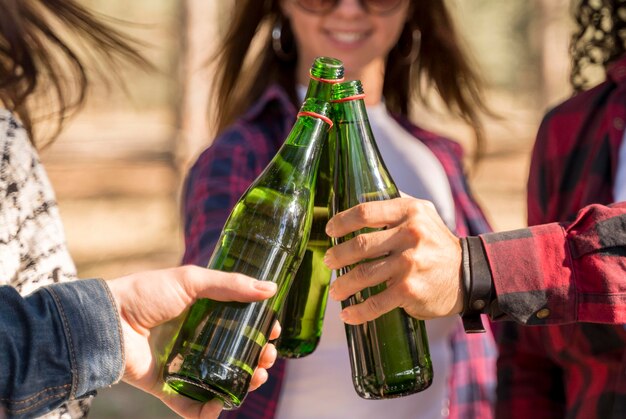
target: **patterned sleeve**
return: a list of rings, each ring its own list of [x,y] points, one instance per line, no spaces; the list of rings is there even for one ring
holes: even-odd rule
[[[2,156],[0,171],[0,184],[3,191],[3,199],[0,205],[0,243],[0,277],[3,284],[11,285],[24,295],[43,285],[76,278],[76,269],[69,254],[55,196],[48,178],[35,149],[30,142],[25,131],[10,114],[0,112],[0,144]]]
[[[495,400],[496,378],[495,368],[497,355],[496,345],[488,320],[484,319],[488,332],[479,334],[466,334],[460,318],[459,317],[454,331],[450,336],[450,346],[452,353],[452,368],[449,378],[449,400],[448,419],[472,418],[491,419],[494,414],[493,408]],[[456,234],[461,235],[476,235],[492,231],[481,209],[472,196],[463,165],[463,149],[458,143],[435,135],[422,132],[420,136],[435,154],[446,170],[455,201],[456,221]]]
[[[494,417],[493,407],[495,402],[496,380],[496,368],[497,350],[489,321],[485,317],[483,321],[488,333],[467,334],[459,318],[455,330],[451,337],[451,345],[453,358],[452,365],[453,370],[449,378],[450,393],[449,398],[449,419],[473,418],[490,419]]]
[[[215,142],[203,152],[189,171],[184,185],[183,206],[185,245],[184,263],[206,266],[209,260],[226,220],[235,204],[267,163],[267,159],[258,155],[261,145],[256,149],[250,145],[250,136],[245,130],[237,129],[228,132],[217,138]]]
[[[58,207],[54,192],[40,159],[25,130],[8,111],[0,109],[0,187],[3,198],[0,202],[0,285],[11,285],[22,295],[27,295],[44,285],[76,279],[76,269],[68,250]],[[92,399],[84,399],[68,402],[42,417],[48,419],[73,419],[86,417]]]
[[[626,202],[607,206],[594,204],[583,208],[571,224],[552,223],[508,232],[487,234],[482,236],[498,297],[499,308],[514,320],[528,325],[563,324],[577,322],[620,324],[626,323],[626,267],[623,257],[626,249]]]

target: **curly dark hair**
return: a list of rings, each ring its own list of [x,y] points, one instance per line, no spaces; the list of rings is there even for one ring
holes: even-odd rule
[[[31,141],[35,144],[33,129],[33,111],[36,107],[54,120],[54,129],[48,137],[48,143],[58,136],[67,117],[77,110],[84,104],[92,70],[97,74],[110,77],[117,75],[120,61],[131,61],[147,69],[151,66],[136,49],[137,42],[123,34],[82,6],[75,0],[0,0],[0,104],[16,114],[29,133]],[[87,66],[88,61],[93,68]]]
[[[576,93],[589,87],[589,81],[584,71],[592,66],[598,66],[606,67],[608,63],[625,53],[626,31],[626,0],[574,0],[572,5],[574,17],[578,28],[572,37],[570,48],[570,52],[572,63],[572,69],[570,75],[570,82]]]

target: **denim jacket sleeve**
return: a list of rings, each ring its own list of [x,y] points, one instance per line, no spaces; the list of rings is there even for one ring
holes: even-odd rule
[[[52,285],[44,287],[25,297],[20,296],[16,290],[9,286],[0,286],[0,416],[15,418],[39,416],[52,410],[64,401],[86,397],[94,394],[96,389],[108,386],[120,381],[124,367],[124,360],[121,327],[116,307],[105,280],[90,279]]]

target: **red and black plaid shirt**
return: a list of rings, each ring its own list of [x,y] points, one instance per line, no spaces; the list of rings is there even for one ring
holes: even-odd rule
[[[273,86],[240,118],[214,141],[211,147],[204,151],[191,169],[186,181],[183,199],[186,249],[183,262],[206,266],[228,215],[238,199],[274,156],[289,132],[296,117],[296,109],[281,88]],[[495,343],[491,333],[466,335],[459,318],[458,326],[450,342],[453,358],[452,372],[449,379],[450,418],[475,418],[488,419],[493,416],[493,404],[495,397],[495,364],[496,354]],[[482,213],[469,193],[461,164],[461,149],[458,144],[417,127],[399,117],[400,123],[431,150],[440,161],[448,177],[455,204],[458,235],[476,235],[488,231],[489,227]],[[281,391],[282,378],[290,362],[279,359],[269,371],[269,381],[261,387],[248,395],[242,407],[237,410],[223,413],[222,417],[233,418],[274,418]],[[419,405],[415,405],[416,417],[419,417]],[[334,381],[329,376],[329,386]]]
[[[528,225],[553,223],[507,233],[496,233],[482,236],[493,275],[500,308],[518,322],[544,327],[526,327],[513,322],[503,322],[499,342],[497,417],[505,418],[626,418],[626,299],[626,203],[604,206],[613,202],[613,186],[626,118],[626,57],[609,66],[607,81],[564,102],[546,115],[539,131],[533,153],[528,186]]]

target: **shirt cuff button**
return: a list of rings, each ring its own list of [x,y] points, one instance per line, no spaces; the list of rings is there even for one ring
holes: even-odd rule
[[[482,310],[485,308],[486,304],[484,300],[480,299],[476,300],[472,303],[472,308],[475,310]]]

